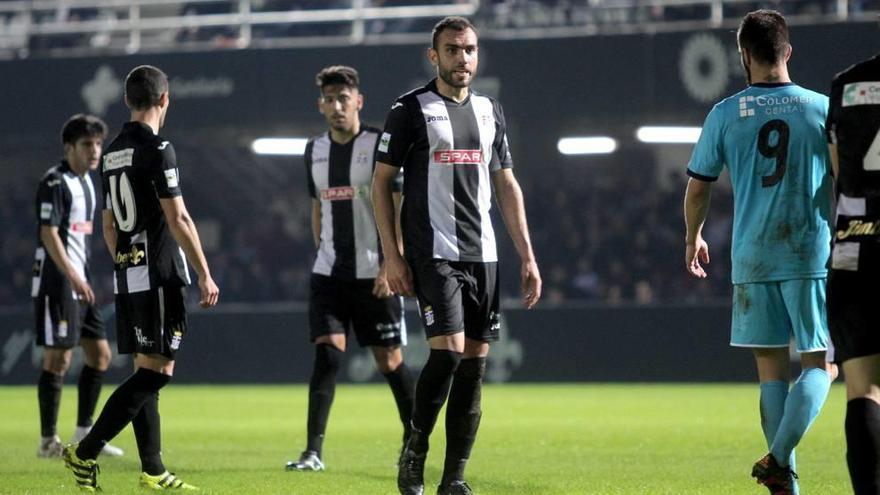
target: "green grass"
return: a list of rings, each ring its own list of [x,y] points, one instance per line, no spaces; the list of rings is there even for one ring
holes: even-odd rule
[[[491,385],[484,388],[483,422],[468,470],[470,483],[480,495],[497,494],[766,494],[749,476],[752,463],[766,451],[759,424],[756,385],[638,385]],[[320,473],[289,473],[282,470],[285,461],[298,455],[304,444],[306,393],[304,386],[172,386],[162,391],[163,451],[167,467],[209,493],[248,494],[394,494],[400,429],[390,392],[383,386],[339,386],[324,448],[327,471]],[[38,494],[75,493],[71,476],[58,460],[36,459],[35,452],[39,431],[35,387],[0,387],[0,493]],[[829,495],[849,493],[843,433],[844,389],[835,385],[824,410],[798,449],[802,493]],[[100,483],[108,493],[140,493],[136,484],[140,467],[132,432],[127,429],[113,442],[128,451],[123,458],[101,458]],[[445,443],[441,415],[426,468],[427,493],[433,494],[440,474]],[[64,440],[73,432],[76,390],[69,386],[64,392],[59,426]]]

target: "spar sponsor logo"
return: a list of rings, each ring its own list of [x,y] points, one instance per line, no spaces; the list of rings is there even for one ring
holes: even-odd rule
[[[444,150],[440,151],[435,151],[433,156],[435,164],[478,164],[482,163],[483,154],[481,150]]]
[[[333,187],[321,190],[321,199],[329,201],[340,201],[358,199],[363,199],[369,197],[369,190],[367,186],[359,186],[355,187],[349,186],[342,186],[338,187]]]

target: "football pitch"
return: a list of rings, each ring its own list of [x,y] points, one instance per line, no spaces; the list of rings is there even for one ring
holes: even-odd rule
[[[712,494],[762,494],[768,491],[749,478],[751,464],[767,450],[760,432],[756,385],[599,384],[537,385],[487,385],[483,393],[483,424],[466,474],[476,494]],[[390,391],[383,385],[345,385],[338,388],[324,447],[325,473],[284,472],[285,461],[297,457],[305,443],[306,386],[193,386],[172,384],[160,394],[164,459],[168,469],[211,494],[396,494],[396,465],[401,432]],[[31,494],[78,493],[60,460],[35,458],[39,429],[35,387],[0,387],[0,493]],[[825,408],[797,451],[802,494],[828,495],[849,493],[843,432],[845,398],[843,386],[834,386]],[[107,494],[144,493],[136,486],[140,468],[133,435],[128,428],[113,442],[127,451],[123,458],[101,458],[99,482]],[[426,493],[434,494],[441,471],[445,444],[442,414],[434,435],[426,469]],[[64,391],[59,428],[63,441],[73,432],[77,390],[69,385]]]

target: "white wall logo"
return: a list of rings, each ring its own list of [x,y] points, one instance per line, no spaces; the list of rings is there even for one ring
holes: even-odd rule
[[[861,105],[875,105],[880,104],[880,82],[857,82],[844,85],[842,101],[842,107]]]
[[[679,71],[680,77],[688,94],[698,101],[705,102],[713,102],[722,96],[728,85],[731,71],[728,56],[728,52],[722,42],[717,36],[705,33],[692,35],[685,43],[681,51],[679,63]]]
[[[105,115],[108,108],[111,104],[120,101],[122,94],[122,81],[116,75],[111,67],[103,64],[96,72],[93,78],[85,83],[82,88],[80,93],[83,100],[91,113],[101,116]]]

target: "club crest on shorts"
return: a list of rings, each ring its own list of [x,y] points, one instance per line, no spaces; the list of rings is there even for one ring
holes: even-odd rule
[[[426,326],[432,326],[435,322],[433,310],[432,306],[428,305],[423,308],[422,311]]]
[[[177,327],[172,329],[172,339],[170,344],[170,348],[176,351],[179,347],[184,334],[183,330],[179,327]]]

